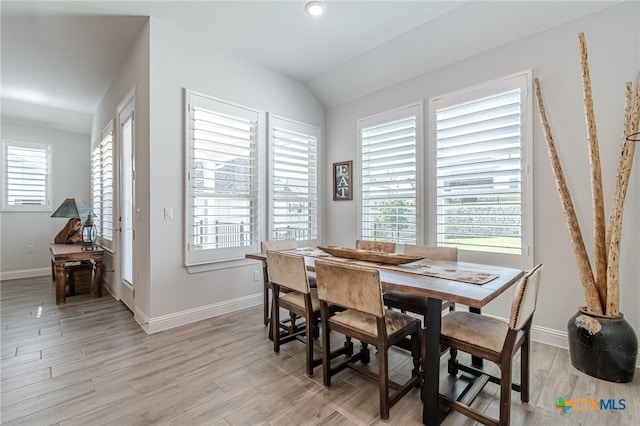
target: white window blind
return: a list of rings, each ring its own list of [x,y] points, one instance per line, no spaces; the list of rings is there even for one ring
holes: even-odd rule
[[[359,121],[361,145],[361,234],[363,239],[382,241],[393,241],[399,243],[417,243],[417,189],[417,156],[418,122],[420,115],[420,105],[415,105],[407,108]]]
[[[437,151],[437,245],[452,246],[467,250],[512,254],[522,254],[522,194],[523,190],[522,165],[522,107],[523,89],[514,81],[516,87],[506,90],[495,91],[488,95],[468,99],[460,103],[447,104],[446,97],[436,103]]]
[[[2,209],[9,211],[39,211],[50,210],[51,184],[50,178],[51,168],[51,147],[46,144],[12,141],[3,141],[3,156],[2,165],[3,186]]]
[[[110,125],[105,131],[100,142],[92,151],[91,164],[91,186],[92,208],[94,215],[94,220],[98,233],[98,240],[101,245],[109,248],[113,248],[113,221],[114,177],[113,146],[113,133]]]
[[[188,177],[188,221],[187,264],[207,263],[212,261],[237,259],[252,251],[258,251],[259,236],[258,209],[258,153],[257,148],[259,112],[189,92]]]
[[[271,167],[270,226],[270,239],[277,240],[285,240],[314,241],[318,240],[318,149],[319,129],[314,127],[275,116],[269,114],[269,131]]]

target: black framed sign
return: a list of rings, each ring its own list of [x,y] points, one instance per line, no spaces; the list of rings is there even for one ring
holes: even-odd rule
[[[352,161],[341,162],[333,163],[333,201],[348,200],[352,200],[353,196],[352,183]]]

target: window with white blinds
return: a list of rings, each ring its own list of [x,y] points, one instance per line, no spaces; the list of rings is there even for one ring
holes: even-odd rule
[[[92,208],[94,215],[94,223],[97,229],[98,241],[102,246],[113,249],[114,181],[113,140],[112,124],[105,130],[99,144],[94,147],[91,158],[91,186]]]
[[[400,243],[417,243],[417,146],[421,109],[421,105],[415,105],[359,121],[361,186],[360,209],[360,232],[363,239],[379,241],[390,241]]]
[[[51,207],[51,147],[47,144],[4,140],[3,144],[2,173],[3,180],[2,197],[2,209],[6,211],[49,211]]]
[[[436,236],[438,245],[456,247],[465,250],[518,255],[523,254],[523,204],[525,197],[532,194],[525,194],[526,163],[523,159],[524,126],[527,97],[527,75],[522,74],[449,96],[444,96],[434,101],[436,136],[436,167],[437,171],[436,200]]]
[[[258,130],[260,112],[191,92],[187,92],[188,123],[187,180],[188,189],[187,242],[186,264],[191,265],[242,258],[246,253],[259,251]]]
[[[319,129],[315,127],[293,121],[270,114],[268,130],[271,169],[270,180],[270,193],[269,208],[270,214],[269,227],[269,239],[280,240],[318,241],[318,169]]]

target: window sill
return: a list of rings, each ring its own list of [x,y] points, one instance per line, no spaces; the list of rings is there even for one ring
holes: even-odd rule
[[[237,259],[229,260],[193,265],[186,265],[187,270],[189,274],[194,274],[213,271],[250,266],[255,266],[257,262],[256,260],[241,258]]]

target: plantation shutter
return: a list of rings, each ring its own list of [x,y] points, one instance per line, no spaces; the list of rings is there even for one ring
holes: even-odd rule
[[[292,240],[307,241],[318,240],[318,141],[319,129],[306,125],[270,115],[269,120],[269,131],[271,154],[271,197],[270,204],[271,218],[270,222],[271,230],[271,240]]]
[[[45,144],[11,141],[3,141],[3,210],[20,210],[24,211],[35,210],[50,210],[50,161],[51,155],[50,146]]]
[[[102,140],[93,150],[91,160],[91,171],[92,209],[94,216],[94,223],[98,232],[98,239],[100,244],[109,248],[113,248],[113,218],[114,176],[113,151],[112,130],[105,131]]]
[[[509,90],[451,105],[436,107],[437,145],[437,245],[455,246],[461,249],[516,254],[521,254],[521,197],[522,193],[521,162],[521,88]]]
[[[398,243],[416,243],[417,199],[416,185],[417,177],[417,122],[419,114],[419,106],[414,106],[392,114],[398,118],[385,119],[385,115],[361,122],[361,233],[363,239],[382,241],[394,241]]]
[[[188,183],[189,187],[188,263],[194,264],[241,258],[247,253],[258,251],[259,236],[258,227],[257,134],[259,112],[191,93],[189,103],[189,146]]]

